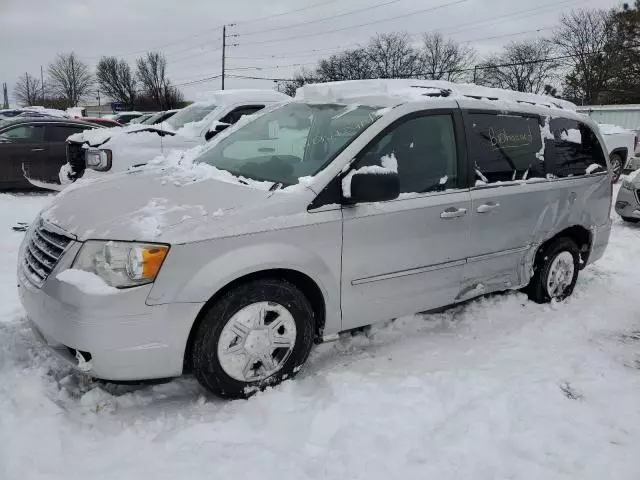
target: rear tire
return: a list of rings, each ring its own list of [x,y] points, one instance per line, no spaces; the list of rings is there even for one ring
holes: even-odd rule
[[[307,359],[313,344],[315,319],[311,305],[305,295],[294,285],[282,279],[264,279],[245,283],[224,294],[205,314],[195,333],[191,357],[195,377],[202,386],[216,395],[227,398],[246,398],[258,391],[295,376]]]
[[[618,153],[614,153],[610,155],[610,159],[612,175],[612,183],[616,183],[619,179],[621,175],[624,166],[622,157]]]
[[[526,292],[531,300],[537,303],[548,303],[553,299],[557,301],[562,301],[572,294],[578,277],[580,256],[578,247],[574,241],[566,237],[562,237],[553,241],[537,254],[534,269],[534,273],[527,288]]]

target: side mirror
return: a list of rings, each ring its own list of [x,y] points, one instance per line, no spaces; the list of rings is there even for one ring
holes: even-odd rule
[[[399,178],[397,172],[379,167],[379,171],[354,172],[343,179],[343,195],[345,202],[350,204],[359,203],[386,201],[392,200],[398,198],[400,191]]]
[[[227,128],[231,126],[231,125],[232,124],[219,122],[215,126],[213,130],[208,130],[205,134],[205,141],[209,141],[212,138],[218,133],[219,133]]]

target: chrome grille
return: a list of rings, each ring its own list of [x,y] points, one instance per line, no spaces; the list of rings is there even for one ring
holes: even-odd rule
[[[29,281],[35,285],[41,287],[59,260],[71,241],[69,237],[52,231],[45,226],[40,219],[32,230],[24,248],[22,265],[25,274]]]

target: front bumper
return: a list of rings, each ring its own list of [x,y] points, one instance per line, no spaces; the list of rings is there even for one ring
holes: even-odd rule
[[[615,212],[622,217],[629,218],[636,218],[640,219],[640,204],[638,200],[638,194],[637,190],[630,190],[620,187],[615,204]]]
[[[37,336],[51,348],[75,367],[95,377],[110,380],[138,380],[173,377],[182,374],[184,353],[190,329],[201,307],[202,303],[177,303],[149,306],[145,302],[152,285],[121,290],[111,295],[91,295],[83,292],[73,285],[58,281],[55,277],[57,273],[69,267],[74,254],[64,256],[41,288],[37,288],[28,280],[19,266],[18,271],[19,295]],[[91,358],[90,362],[78,361],[74,351],[85,352],[85,361]]]

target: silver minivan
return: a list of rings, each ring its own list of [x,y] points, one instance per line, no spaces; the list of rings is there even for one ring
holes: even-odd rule
[[[522,289],[536,302],[562,301],[573,292],[579,270],[602,256],[609,240],[612,187],[607,158],[597,126],[573,110],[572,105],[553,98],[444,82],[392,80],[373,80],[302,86],[292,102],[269,109],[223,132],[208,146],[184,155],[179,161],[151,165],[104,179],[80,181],[56,197],[32,224],[21,247],[18,269],[20,297],[37,335],[64,358],[92,376],[113,381],[167,378],[191,372],[205,388],[224,397],[243,397],[295,375],[304,364],[314,343],[336,339],[338,335],[381,321],[450,305],[492,292]]]

